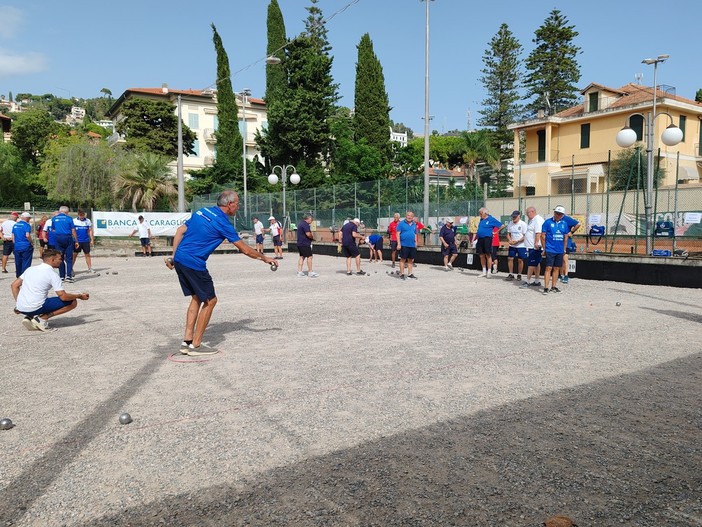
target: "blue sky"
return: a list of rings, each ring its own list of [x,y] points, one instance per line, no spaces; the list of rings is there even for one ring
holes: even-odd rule
[[[106,2],[98,0],[0,0],[0,94],[24,92],[80,97],[99,97],[101,88],[109,88],[115,97],[131,87],[157,87],[166,82],[173,89],[202,89],[215,81],[215,54],[212,46],[210,23],[215,22],[230,58],[234,89],[250,88],[254,96],[262,97],[265,85],[266,15],[268,0],[210,0],[206,2],[137,0]],[[507,23],[524,48],[523,59],[531,51],[534,32],[554,8],[559,8],[580,33],[575,42],[583,49],[578,58],[582,75],[580,89],[594,81],[614,88],[635,81],[635,74],[643,73],[643,84],[652,85],[654,67],[641,64],[642,59],[668,52],[670,59],[658,67],[658,82],[676,87],[678,95],[693,98],[702,85],[698,40],[702,6],[699,0],[672,0],[664,3],[645,0],[636,3],[604,1],[581,2],[436,0],[430,4],[430,66],[432,130],[466,129],[469,111],[474,128],[485,93],[479,80],[483,53],[502,22]],[[357,46],[362,35],[368,31],[383,67],[394,120],[423,131],[425,3],[417,0],[322,0],[318,3],[327,18],[335,14],[327,24],[334,62],[333,75],[340,87],[341,103],[352,107]],[[303,31],[309,0],[279,0],[289,38]]]

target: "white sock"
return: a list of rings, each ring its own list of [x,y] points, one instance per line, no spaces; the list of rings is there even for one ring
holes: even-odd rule
[[[482,270],[483,274],[487,274],[487,268],[484,267]]]

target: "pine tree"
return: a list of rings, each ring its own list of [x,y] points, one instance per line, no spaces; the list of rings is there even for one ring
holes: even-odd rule
[[[217,57],[217,73],[218,129],[215,134],[217,141],[217,156],[213,168],[208,175],[214,183],[222,184],[243,176],[242,154],[243,142],[238,123],[238,108],[231,81],[231,74],[228,56],[214,24],[212,24],[213,36],[213,41]]]
[[[354,101],[355,109],[353,125],[355,140],[359,141],[365,139],[368,146],[377,150],[380,156],[382,166],[386,165],[391,157],[389,104],[382,67],[373,49],[373,44],[367,32],[362,37],[357,47],[358,51],[358,61],[356,66],[355,93]]]
[[[272,104],[283,96],[287,86],[287,74],[285,66],[285,49],[287,42],[284,20],[277,0],[271,0],[268,7],[267,18],[267,55],[276,57],[282,60],[280,64],[268,64],[266,67],[266,87],[265,98],[267,105]]]
[[[483,108],[478,112],[482,115],[477,124],[493,129],[494,147],[501,151],[502,158],[507,158],[513,156],[513,148],[508,146],[513,142],[513,133],[507,129],[508,125],[518,120],[521,114],[520,96],[518,90],[519,83],[522,73],[520,55],[523,47],[513,35],[507,24],[503,23],[496,34],[491,40],[488,49],[484,52],[483,60],[485,67],[480,71],[484,74],[480,79],[489,97],[482,101]]]
[[[276,134],[268,134],[264,141],[268,155],[274,156],[271,162],[293,164],[303,177],[301,185],[307,187],[321,184],[324,177],[323,167],[328,163],[330,147],[330,121],[335,112],[335,104],[338,99],[337,86],[333,81],[331,70],[333,59],[329,54],[331,50],[321,10],[317,6],[317,0],[311,0],[312,6],[307,8],[309,15],[305,23],[305,32],[288,43],[286,58],[288,77],[288,88],[283,99],[269,108],[269,122],[275,122]]]
[[[545,109],[550,116],[575,104],[578,100],[576,83],[581,79],[580,67],[575,58],[581,52],[581,48],[575,45],[573,41],[579,34],[559,10],[554,9],[544,23],[535,32],[533,42],[537,45],[526,60],[526,68],[528,72],[525,82],[527,89],[526,100],[532,99],[527,108],[533,116],[540,109]]]

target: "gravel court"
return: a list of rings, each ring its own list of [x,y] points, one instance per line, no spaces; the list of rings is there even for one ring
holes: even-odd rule
[[[349,518],[331,506],[325,516],[295,516],[311,506],[304,495],[297,494],[294,473],[317,463],[335,455],[341,460],[380,441],[401,442],[412,436],[420,453],[428,431],[478,414],[488,430],[501,428],[500,409],[630,375],[694,357],[700,351],[700,291],[572,279],[563,294],[544,296],[501,280],[503,273],[485,281],[473,271],[445,273],[440,266],[419,265],[415,282],[388,277],[389,264],[365,264],[369,277],[346,276],[343,258],[316,256],[316,279],[295,277],[296,258],[287,255],[278,273],[240,255],[214,255],[209,264],[220,298],[205,338],[224,352],[206,363],[176,364],[166,359],[179,345],[187,300],[181,294],[175,274],[166,270],[159,258],[95,258],[100,277],[81,276],[68,290],[90,290],[92,299],[70,314],[51,320],[58,331],[47,334],[29,333],[11,316],[0,338],[5,373],[2,410],[17,426],[1,433],[0,518],[9,518],[13,525],[80,525],[131,517],[135,525],[159,523],[182,495],[192,496],[209,511],[210,501],[197,499],[198,493],[248,493],[258,481],[275,481],[278,473],[290,490],[269,491],[288,503],[289,524],[357,524],[373,508],[367,507]],[[384,524],[402,523],[405,491],[422,489],[397,480],[397,503],[387,503]],[[576,496],[556,495],[543,488],[544,512],[584,511],[574,505]],[[501,502],[497,499],[475,504],[464,494],[464,508],[473,506],[475,520]],[[699,401],[690,401],[698,410],[693,419],[676,423],[684,432],[699,431]],[[517,508],[512,525],[532,525],[531,511]],[[11,306],[10,279],[0,280],[3,305]],[[135,423],[121,427],[116,419],[124,409],[132,414]],[[688,450],[690,471],[701,458],[692,443]],[[633,395],[618,400],[626,409],[643,403]],[[262,504],[260,525],[272,524],[265,511],[284,512]],[[217,512],[214,517],[236,524],[239,517]],[[689,369],[699,382],[699,360]],[[598,494],[595,486],[578,491]],[[416,524],[440,524],[425,518]],[[609,419],[599,426],[609,430]]]

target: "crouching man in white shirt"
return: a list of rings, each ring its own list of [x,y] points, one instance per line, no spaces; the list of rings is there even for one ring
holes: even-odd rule
[[[12,294],[16,301],[15,312],[25,315],[22,323],[29,330],[49,331],[48,319],[52,317],[66,313],[76,308],[78,299],[89,300],[89,293],[81,293],[75,294],[64,291],[62,281],[54,269],[58,269],[62,261],[62,255],[59,251],[52,249],[46,249],[42,256],[43,263],[29,268],[11,284]],[[53,288],[57,296],[48,298],[48,293]]]

